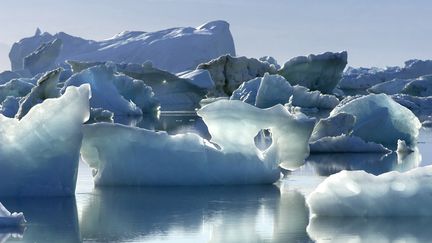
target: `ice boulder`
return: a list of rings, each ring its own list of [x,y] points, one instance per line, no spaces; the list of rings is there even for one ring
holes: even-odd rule
[[[16,115],[16,118],[20,119],[26,115],[33,106],[42,102],[46,99],[51,98],[56,98],[60,96],[60,91],[57,87],[58,82],[60,74],[63,69],[59,68],[52,71],[46,73],[37,81],[37,85],[32,88],[30,92],[24,98],[20,100],[19,108]]]
[[[63,32],[58,33],[53,35],[45,32],[37,31],[34,36],[22,39],[14,44],[9,54],[13,71],[23,69],[23,60],[30,54],[38,50],[37,58],[47,64],[52,61],[55,55],[57,44],[52,42],[57,39],[62,43],[61,48],[55,63],[60,64],[67,60],[92,61],[112,61],[118,63],[143,63],[148,60],[152,61],[156,67],[173,72],[178,72],[193,69],[199,64],[218,57],[225,54],[235,55],[235,51],[233,39],[230,32],[228,23],[224,21],[212,21],[198,27],[173,28],[154,32],[132,31],[125,31],[116,35],[111,38],[99,41],[89,40],[69,35]]]
[[[285,63],[283,67],[277,73],[281,75],[292,85],[300,85],[308,88],[311,90],[318,90],[324,93],[332,93],[335,88],[338,84],[342,76],[343,71],[347,63],[347,53],[345,50],[344,52],[336,53],[327,52],[319,55],[300,56],[292,59]]]
[[[429,207],[432,202],[432,185],[430,182],[432,175],[432,166],[421,167],[402,173],[394,171],[376,176],[367,173],[363,171],[342,171],[327,178],[308,196],[307,201],[312,215],[323,216],[363,216],[367,217],[372,216],[432,216],[432,212]]]
[[[23,213],[10,213],[0,202],[0,228],[9,227],[15,227],[24,225],[26,221],[24,216]]]
[[[328,109],[332,109],[338,105],[339,101],[336,96],[332,95],[322,94],[318,91],[312,91],[302,86],[297,85],[292,87],[288,81],[279,75],[271,75],[267,73],[263,77],[259,77],[243,83],[239,88],[235,90],[230,98],[232,100],[241,100],[247,103],[252,104],[260,108],[267,108],[279,104],[284,104],[288,103],[291,106],[306,108]]]
[[[276,70],[275,66],[266,62],[261,61],[254,58],[240,57],[234,57],[230,55],[223,55],[209,62],[200,64],[196,69],[203,69],[208,70],[215,84],[215,88],[209,93],[213,96],[223,96],[230,95],[244,82],[258,77],[262,77],[265,73],[275,74]]]
[[[151,88],[145,84],[142,80],[137,80],[122,74],[115,73],[115,67],[106,64],[92,67],[84,70],[74,75],[66,81],[63,90],[69,86],[79,86],[86,83],[90,84],[92,91],[92,96],[90,100],[90,104],[92,108],[101,108],[112,112],[117,115],[129,115],[131,116],[140,115],[144,112],[152,112],[156,110],[158,106],[158,101],[154,98],[154,94]]]
[[[330,117],[343,113],[349,114],[355,116],[355,123],[351,134],[355,136],[359,137],[367,142],[373,142],[392,148],[396,146],[399,139],[404,140],[409,145],[414,144],[421,128],[421,124],[417,117],[408,109],[400,105],[390,97],[384,94],[369,94],[369,95],[351,98],[344,101],[330,112]]]
[[[170,135],[165,132],[157,132],[115,124],[103,123],[85,125],[83,144],[81,151],[82,158],[94,169],[95,185],[218,185],[241,184],[272,184],[280,178],[279,163],[290,169],[296,168],[304,163],[304,159],[308,156],[308,140],[313,127],[314,121],[305,117],[298,117],[291,114],[281,104],[268,109],[260,109],[240,101],[229,101],[225,100],[215,102],[205,106],[198,111],[209,129],[212,139],[208,141],[193,133]],[[271,146],[262,152],[255,144],[254,138],[263,129],[270,129],[273,138]]]
[[[61,196],[74,194],[78,167],[79,155],[82,139],[82,124],[89,118],[89,103],[90,89],[89,85],[83,85],[79,87],[69,87],[61,97],[57,98],[47,99],[31,108],[27,114],[19,120],[15,118],[10,118],[0,115],[0,153],[1,157],[0,164],[0,195],[5,196]]]
[[[32,76],[55,68],[56,66],[56,60],[60,54],[62,47],[62,41],[57,38],[52,41],[47,43],[42,44],[38,49],[31,53],[23,59],[23,69],[28,70]]]

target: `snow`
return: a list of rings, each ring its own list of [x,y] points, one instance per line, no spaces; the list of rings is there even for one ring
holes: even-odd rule
[[[207,63],[203,63],[198,66],[197,69],[201,69],[208,70],[215,84],[215,89],[210,92],[210,95],[215,96],[230,96],[243,82],[248,81],[257,77],[262,77],[266,73],[275,74],[277,70],[274,65],[252,58],[248,58],[243,56],[239,57],[235,57],[230,55],[224,55]]]
[[[78,88],[70,86],[61,97],[44,100],[41,104],[34,105],[25,116],[20,120],[13,118],[7,118],[0,114],[0,153],[2,160],[0,174],[0,195],[5,196],[61,196],[74,194],[82,136],[82,123],[89,118],[89,104],[90,88],[87,84]]]
[[[174,28],[153,32],[131,31],[125,31],[120,33],[109,39],[98,41],[88,40],[66,34],[62,32],[52,35],[48,33],[37,33],[31,37],[25,38],[14,44],[9,55],[12,67],[12,71],[24,69],[23,62],[24,58],[39,48],[33,55],[44,64],[48,64],[55,57],[51,53],[56,49],[51,46],[56,46],[55,43],[45,44],[53,41],[57,39],[62,42],[59,55],[54,63],[59,64],[63,63],[67,60],[88,61],[112,61],[118,63],[143,63],[149,59],[155,66],[161,69],[173,72],[179,72],[193,69],[199,64],[226,54],[236,55],[233,40],[229,28],[229,24],[224,21],[213,21],[195,28],[190,27],[180,28]]]
[[[267,73],[261,78],[259,77],[243,83],[237,90],[235,90],[230,98],[232,100],[241,100],[247,103],[252,104],[260,108],[267,108],[279,104],[284,104],[288,103],[291,106],[306,108],[331,109],[335,107],[340,103],[336,96],[332,95],[324,95],[317,91],[312,91],[302,86],[297,85],[293,87],[281,75],[271,75]]]
[[[37,81],[37,85],[31,89],[30,93],[28,93],[21,101],[20,99],[19,108],[16,114],[16,118],[20,119],[26,115],[33,106],[42,102],[46,99],[51,98],[56,98],[60,96],[60,91],[57,87],[59,79],[60,74],[63,69],[59,68],[52,71],[46,73]]]
[[[347,53],[345,50],[344,52],[336,53],[327,52],[319,55],[299,56],[287,61],[282,68],[277,73],[281,75],[292,85],[301,85],[310,89],[311,90],[318,90],[324,93],[332,93],[335,88],[341,79],[342,73],[347,63]]]
[[[260,109],[239,101],[221,100],[205,106],[198,112],[206,124],[212,137],[210,142],[192,133],[169,135],[165,132],[157,132],[115,124],[101,123],[84,126],[84,138],[81,150],[82,157],[94,170],[95,185],[218,185],[241,184],[271,184],[278,180],[280,176],[279,164],[291,169],[297,168],[304,163],[304,159],[308,156],[308,140],[313,127],[314,121],[305,117],[291,115],[287,109],[280,105],[267,109]],[[273,143],[266,151],[260,151],[254,142],[254,138],[262,129],[270,129],[273,137]],[[115,142],[119,140],[123,143]]]
[[[432,185],[430,182],[432,175],[432,166],[418,168],[402,173],[394,171],[377,176],[361,171],[343,171],[333,175],[324,180],[308,197],[306,201],[309,206],[312,215],[323,216],[363,216],[367,217],[372,216],[432,216],[430,205],[432,201]]]
[[[355,123],[351,134],[360,138],[368,142],[372,142],[381,144],[387,147],[396,147],[398,139],[405,140],[408,145],[414,144],[418,135],[421,124],[417,117],[409,110],[395,102],[392,98],[384,94],[370,94],[365,96],[350,98],[345,102],[343,102],[330,112],[330,117],[334,116],[340,113],[345,113],[353,115],[355,118]]]
[[[22,226],[26,221],[24,216],[23,213],[11,213],[3,206],[1,202],[0,203],[0,228],[3,227],[13,227]]]
[[[104,64],[86,69],[74,75],[66,81],[63,90],[69,86],[79,86],[86,83],[90,84],[92,91],[92,96],[90,100],[91,108],[101,108],[112,112],[117,115],[124,115],[137,116],[142,115],[143,112],[151,112],[157,109],[158,103],[151,88],[145,85],[143,81],[134,79],[122,74],[116,74],[114,71],[115,68],[109,64]]]

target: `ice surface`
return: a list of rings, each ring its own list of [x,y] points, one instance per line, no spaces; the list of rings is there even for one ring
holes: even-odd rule
[[[5,83],[13,79],[20,78],[20,74],[19,76],[17,73],[10,71],[4,71],[0,73],[0,85]]]
[[[376,94],[380,93],[384,93],[390,95],[397,94],[401,92],[407,84],[414,80],[412,79],[395,79],[377,84],[366,90],[370,93],[376,93]]]
[[[338,105],[339,101],[335,95],[324,95],[317,91],[311,91],[300,85],[292,86],[280,75],[271,75],[267,73],[261,78],[259,77],[243,83],[237,90],[235,90],[230,98],[232,100],[241,100],[247,103],[252,104],[260,108],[267,108],[279,104],[284,104],[288,103],[291,106],[306,108],[332,109]]]
[[[313,127],[314,121],[305,117],[297,117],[291,114],[281,105],[262,110],[240,101],[225,101],[216,101],[204,107],[197,113],[203,118],[212,136],[211,142],[191,133],[174,135],[169,135],[165,132],[157,132],[115,124],[103,123],[88,125],[84,126],[84,138],[81,153],[83,158],[95,171],[95,185],[216,185],[239,184],[266,184],[273,183],[280,178],[279,164],[292,169],[302,165],[308,154],[308,140]],[[273,137],[273,143],[266,151],[259,150],[254,142],[254,138],[261,129],[270,129]]]
[[[229,96],[244,82],[258,77],[262,77],[266,73],[274,74],[277,71],[274,65],[252,58],[248,58],[243,56],[239,57],[234,57],[230,55],[224,55],[207,63],[203,63],[198,66],[197,69],[203,69],[208,70],[215,84],[215,89],[210,94],[214,96]]]
[[[20,97],[26,96],[31,90],[34,86],[33,84],[23,81],[20,79],[13,79],[2,85],[0,85],[0,102],[1,102],[5,100],[7,96]]]
[[[213,89],[215,85],[212,79],[210,74],[207,70],[197,69],[196,70],[188,71],[183,72],[178,74],[179,78],[190,80],[190,82],[198,87],[203,88],[209,90]]]
[[[432,166],[418,168],[402,173],[394,171],[377,176],[361,171],[342,171],[327,178],[308,196],[307,201],[312,215],[323,216],[432,216],[430,205],[432,201],[432,185],[430,182],[432,175]]]
[[[91,67],[82,71],[82,72],[75,74],[65,82],[65,87],[72,86],[80,86],[81,84],[88,83],[92,89],[92,96],[90,100],[90,104],[92,108],[101,108],[112,112],[117,115],[141,115],[143,111],[146,112],[151,112],[157,109],[158,103],[151,88],[144,84],[143,80],[137,80],[122,74],[116,74],[114,70],[115,68],[109,64]]]
[[[3,227],[14,227],[23,225],[26,221],[24,217],[23,213],[11,213],[3,206],[1,202],[0,203],[0,228]]]
[[[341,78],[344,69],[347,63],[347,53],[345,50],[344,52],[336,53],[327,52],[319,55],[300,56],[292,59],[285,63],[283,67],[277,72],[281,75],[293,85],[301,85],[310,89],[311,90],[318,90],[324,93],[332,93],[334,89],[338,84]]]
[[[351,136],[343,134],[344,135],[324,137],[310,143],[310,152],[313,153],[387,153],[391,151],[382,145],[372,142],[367,142],[360,138],[355,136]]]
[[[424,111],[428,112],[432,111],[432,97],[419,97],[403,94],[396,94],[398,95],[393,95],[391,96],[393,100],[394,100],[401,105],[411,110],[416,111]]]
[[[426,75],[412,81],[405,86],[401,92],[409,95],[423,97],[432,96],[432,75]]]
[[[368,142],[373,142],[381,144],[387,147],[396,147],[398,139],[405,140],[408,145],[414,144],[419,132],[421,124],[417,117],[409,110],[395,102],[392,98],[384,94],[368,94],[370,95],[354,98],[350,98],[347,102],[343,102],[330,113],[330,117],[334,116],[340,113],[345,113],[353,115],[355,118],[355,124],[353,128],[352,135],[359,137]]]
[[[51,196],[70,195],[74,194],[82,136],[82,123],[89,118],[89,104],[90,88],[87,84],[80,87],[71,87],[59,98],[45,100],[40,104],[33,106],[25,116],[20,120],[13,118],[7,118],[0,114],[0,153],[1,157],[0,184],[0,195],[5,196]]]
[[[221,55],[228,54],[235,55],[235,50],[233,40],[229,28],[229,24],[224,21],[213,21],[195,28],[190,27],[182,28],[174,28],[153,32],[131,31],[125,31],[120,33],[109,39],[100,41],[88,40],[66,34],[62,32],[52,35],[48,33],[37,33],[31,37],[25,38],[14,44],[9,54],[13,71],[23,69],[23,62],[24,58],[46,43],[51,42],[56,39],[61,40],[62,44],[61,51],[55,63],[59,64],[67,60],[92,61],[112,61],[118,63],[124,62],[129,63],[143,63],[150,59],[156,67],[173,72],[178,72],[193,69],[199,64],[208,61]],[[44,56],[48,50],[40,54]]]
[[[19,107],[19,103],[21,99],[20,97],[9,96],[1,103],[0,108],[0,113],[5,116],[11,118],[15,117],[15,116],[18,111]]]
[[[19,108],[16,115],[16,118],[20,119],[26,115],[32,107],[37,104],[42,103],[45,99],[52,98],[56,98],[60,96],[60,91],[57,86],[59,79],[60,73],[62,72],[62,68],[59,68],[52,71],[46,73],[37,81],[37,85],[31,89],[30,93],[29,93],[20,101]]]
[[[52,41],[47,43],[43,43],[40,47],[30,54],[23,59],[23,68],[29,71],[31,75],[35,75],[39,73],[42,73],[55,68],[56,66],[56,60],[60,54],[62,47],[62,41],[57,38]]]

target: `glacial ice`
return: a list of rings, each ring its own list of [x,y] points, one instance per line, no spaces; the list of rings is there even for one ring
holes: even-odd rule
[[[8,96],[17,97],[22,97],[27,95],[31,90],[34,86],[33,84],[23,81],[20,79],[13,79],[2,85],[0,85],[0,102],[4,101]]]
[[[84,70],[74,75],[66,81],[63,90],[69,86],[79,86],[85,83],[90,84],[92,93],[90,101],[91,108],[101,108],[112,112],[117,115],[142,115],[143,112],[151,112],[157,109],[158,103],[151,88],[145,85],[143,81],[134,79],[122,74],[116,74],[114,70],[116,68],[107,64],[92,67]]]
[[[297,85],[292,87],[281,75],[271,75],[267,73],[263,77],[259,77],[243,83],[237,90],[235,90],[230,98],[232,100],[241,100],[245,102],[256,106],[260,108],[267,108],[279,104],[284,104],[288,103],[291,106],[306,108],[332,109],[338,105],[339,101],[336,96],[332,95],[322,94],[318,91],[312,91],[302,86]]]
[[[432,185],[429,180],[432,176],[432,166],[418,168],[402,173],[396,171],[390,172],[377,176],[361,171],[342,171],[327,178],[308,196],[307,201],[312,215],[323,216],[363,216],[367,217],[372,216],[432,216],[430,205],[432,201]]]
[[[169,135],[165,132],[155,132],[144,129],[129,127],[117,124],[101,123],[84,126],[84,136],[81,154],[84,160],[95,170],[94,179],[96,185],[216,185],[239,184],[266,184],[273,183],[280,178],[279,164],[289,169],[294,169],[302,165],[309,152],[308,140],[314,124],[314,120],[301,116],[295,116],[289,113],[285,107],[278,105],[268,109],[260,109],[239,101],[221,100],[205,106],[198,111],[206,124],[212,137],[210,142],[193,133]],[[265,151],[259,150],[255,144],[254,138],[262,129],[270,129],[273,139],[272,145]],[[122,143],[112,142],[122,140]]]
[[[403,94],[397,94],[391,96],[394,101],[407,108],[414,111],[424,111],[428,112],[432,111],[432,97],[420,97]]]
[[[223,55],[209,62],[200,64],[196,69],[201,69],[208,70],[215,84],[215,88],[209,94],[213,96],[229,96],[244,82],[257,77],[262,77],[266,73],[275,74],[277,70],[274,65],[267,62],[258,60],[254,58],[248,58],[243,56],[239,57],[234,57],[230,55]]]
[[[9,55],[11,61],[12,71],[23,69],[24,58],[39,48],[38,54],[34,54],[38,60],[45,60],[41,63],[46,64],[53,59],[52,52],[57,49],[46,43],[52,42],[56,39],[60,40],[62,44],[60,48],[60,52],[55,62],[57,64],[61,64],[68,60],[91,61],[112,61],[118,63],[143,63],[148,60],[152,61],[155,66],[164,70],[174,72],[178,72],[193,69],[199,64],[226,54],[236,55],[233,40],[229,28],[229,24],[224,21],[213,21],[194,28],[190,27],[182,28],[174,28],[153,32],[131,31],[124,31],[108,39],[100,41],[88,40],[66,34],[62,32],[52,35],[46,32],[42,33],[38,30],[35,35],[21,40],[13,45]],[[37,65],[28,60],[26,65]]]
[[[19,76],[17,73],[10,71],[4,71],[0,73],[0,85],[1,85],[13,79],[20,78],[20,74]]]
[[[391,151],[380,144],[372,142],[367,142],[356,136],[352,136],[343,134],[338,136],[330,136],[324,137],[310,143],[310,152],[313,153],[387,153]]]
[[[57,38],[52,41],[47,43],[43,43],[40,47],[33,52],[23,58],[23,69],[28,70],[32,76],[33,76],[39,73],[42,73],[55,68],[56,66],[56,60],[60,54],[62,47],[62,40]]]
[[[0,203],[0,228],[5,227],[13,227],[22,226],[26,221],[24,216],[23,213],[11,213],[3,206],[1,202]]]
[[[1,104],[0,107],[0,113],[6,117],[13,118],[14,118],[19,108],[19,103],[21,99],[21,97],[8,96]]]
[[[408,83],[409,83],[414,80],[412,79],[392,79],[392,80],[376,84],[366,90],[370,93],[374,93],[376,94],[380,93],[384,93],[388,95],[392,95],[400,93]]]
[[[417,117],[409,110],[395,102],[392,98],[384,94],[371,94],[364,96],[350,98],[340,103],[330,114],[330,118],[340,113],[345,113],[353,115],[355,118],[355,123],[351,134],[360,138],[368,142],[372,142],[381,144],[387,147],[396,147],[398,139],[404,140],[409,145],[414,144],[419,132],[421,124]]]
[[[342,76],[342,73],[347,63],[347,53],[345,50],[344,52],[336,53],[327,52],[319,55],[300,56],[292,59],[285,63],[283,67],[277,73],[281,75],[292,85],[301,85],[310,89],[311,90],[318,90],[324,93],[332,93],[335,88],[338,84]]]
[[[60,91],[57,87],[58,82],[60,74],[63,69],[59,68],[52,71],[46,73],[37,81],[37,85],[33,87],[29,93],[22,99],[20,100],[19,104],[19,108],[16,114],[16,118],[20,119],[26,115],[32,107],[37,104],[42,103],[45,99],[52,98],[56,98],[60,96]]]
[[[0,145],[1,164],[0,177],[2,181],[0,185],[0,196],[57,196],[74,194],[82,136],[82,123],[88,119],[89,113],[89,104],[90,88],[87,84],[79,87],[69,87],[61,97],[52,99],[47,99],[31,108],[27,114],[20,120],[0,115]]]
[[[401,92],[404,94],[413,95],[411,96],[425,97],[432,96],[432,75],[424,75],[426,76],[421,76],[421,77],[410,82],[405,86]]]

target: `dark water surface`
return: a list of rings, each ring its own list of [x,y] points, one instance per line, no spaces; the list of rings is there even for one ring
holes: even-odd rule
[[[0,241],[15,242],[200,242],[396,242],[429,242],[432,238],[432,218],[315,218],[310,220],[305,198],[325,177],[344,169],[353,170],[362,169],[374,174],[379,174],[394,170],[405,171],[418,166],[428,165],[432,163],[432,130],[422,128],[417,151],[400,159],[394,154],[325,154],[311,155],[304,166],[289,175],[275,185],[267,186],[219,187],[196,187],[94,188],[90,170],[86,164],[80,161],[76,196],[71,198],[41,198],[1,199],[5,206],[12,211],[23,211],[29,223],[25,229],[0,229]],[[193,114],[163,114],[160,119],[130,120],[123,122],[151,129],[168,131],[170,133],[196,131],[205,137],[209,136],[203,122]]]

